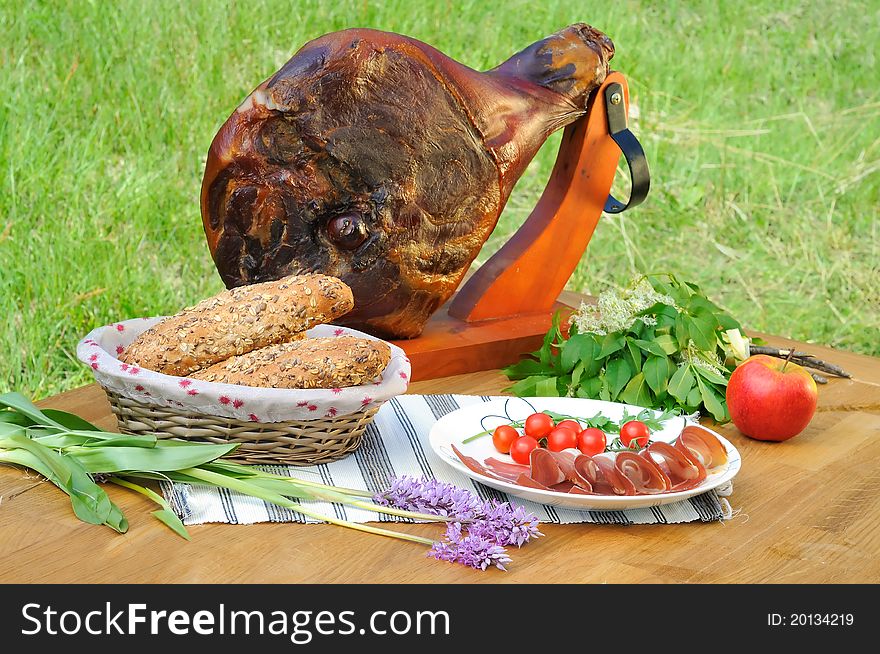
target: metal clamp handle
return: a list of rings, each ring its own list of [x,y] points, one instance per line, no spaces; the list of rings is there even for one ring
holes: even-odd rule
[[[604,208],[604,212],[614,214],[622,212],[643,202],[650,190],[650,175],[644,151],[641,145],[633,133],[627,127],[626,105],[623,100],[623,90],[621,84],[613,83],[607,86],[604,93],[609,133],[611,137],[619,147],[628,165],[632,184],[629,201],[624,203],[609,195]]]

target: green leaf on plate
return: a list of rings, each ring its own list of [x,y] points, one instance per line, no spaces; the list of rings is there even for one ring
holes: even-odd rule
[[[699,386],[695,385],[691,389],[686,399],[686,405],[696,410],[702,403],[701,394]]]
[[[585,394],[578,393],[579,397],[585,397],[595,399],[599,397],[602,384],[602,380],[596,375],[585,380],[581,386],[580,390]]]
[[[607,401],[611,401],[610,388],[607,380],[604,376],[600,376],[600,386],[598,395],[600,400]]]
[[[573,368],[571,376],[571,386],[576,387],[580,384],[580,380],[584,372],[585,366],[583,361],[581,361]]]
[[[691,320],[688,316],[683,313],[679,313],[676,318],[675,323],[675,333],[680,349],[684,349],[690,339],[689,332],[689,324]]]

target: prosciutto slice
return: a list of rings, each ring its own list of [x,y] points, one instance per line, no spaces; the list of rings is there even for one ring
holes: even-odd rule
[[[649,458],[662,469],[671,482],[671,492],[684,491],[697,486],[706,479],[706,468],[694,457],[690,457],[680,450],[665,442],[659,441],[652,443],[641,452],[642,456]]]
[[[522,474],[529,474],[530,470],[529,466],[516,463],[506,462],[493,457],[489,457],[484,462],[485,466],[500,476],[506,477],[510,476],[515,478]]]
[[[615,464],[615,458],[613,454],[600,454],[590,458],[596,466],[597,472],[596,480],[592,484],[595,492],[599,494],[614,495],[636,495],[636,488],[632,481],[618,470]]]
[[[592,485],[591,478],[583,475],[578,469],[576,465],[577,459],[583,456],[582,454],[575,454],[570,451],[554,452],[548,450],[554,458],[562,471],[567,481],[588,491],[592,491]]]
[[[699,425],[687,425],[676,440],[675,447],[686,454],[697,460],[708,470],[723,465],[727,463],[727,452],[724,446],[712,432]]]
[[[548,487],[553,486],[563,481],[566,477],[555,457],[549,450],[538,447],[533,450],[530,454],[531,478],[535,481]]]
[[[519,475],[512,475],[502,476],[497,474],[475,459],[462,453],[454,444],[451,444],[452,449],[461,461],[472,471],[478,474],[494,480],[518,483],[517,479]]]
[[[538,482],[531,477],[525,473],[521,473],[515,481],[518,485],[531,488],[550,491],[554,489],[547,486]]]
[[[650,458],[635,452],[617,452],[614,462],[616,469],[634,485],[636,494],[653,494],[666,492],[670,490],[672,485],[669,478],[657,464]]]

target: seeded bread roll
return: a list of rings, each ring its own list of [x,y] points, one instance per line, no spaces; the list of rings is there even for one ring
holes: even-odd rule
[[[266,346],[293,340],[306,330],[318,324],[329,323],[353,309],[352,290],[338,278],[317,274],[310,274],[234,288],[221,293],[162,321],[140,335],[118,358],[124,362],[170,375],[185,376],[235,355],[240,355]]]
[[[194,379],[206,381],[259,387],[296,389],[337,388],[367,384],[377,378],[389,363],[391,354],[389,346],[383,342],[348,336],[323,338],[312,338],[265,347],[240,356],[235,356],[190,375]]]

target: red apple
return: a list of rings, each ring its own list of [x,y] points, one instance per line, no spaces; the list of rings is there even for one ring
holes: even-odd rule
[[[756,355],[750,357],[736,368],[732,374],[726,390],[726,398],[732,421],[743,434],[755,439],[767,441],[782,441],[792,438],[804,430],[814,415],[817,406],[818,394],[817,385],[807,370],[789,361],[765,355]]]

